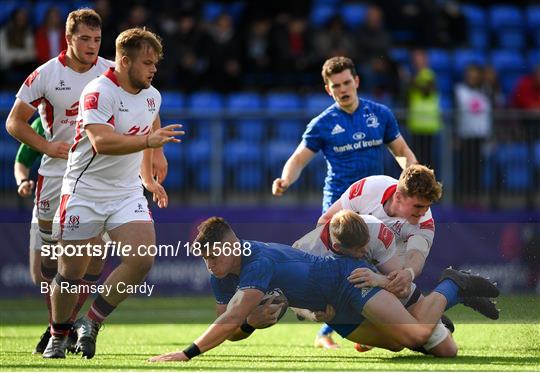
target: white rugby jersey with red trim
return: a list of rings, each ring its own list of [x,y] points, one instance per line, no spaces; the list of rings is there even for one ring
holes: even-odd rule
[[[62,187],[62,194],[73,194],[78,195],[85,199],[100,201],[124,198],[137,192],[142,193],[142,185],[139,177],[143,151],[124,155],[109,155],[97,154],[84,130],[85,126],[89,124],[100,124],[110,126],[117,133],[128,136],[137,136],[146,135],[151,131],[153,123],[159,112],[161,101],[161,96],[158,90],[153,87],[141,90],[138,94],[131,94],[121,88],[114,73],[115,69],[111,68],[98,78],[89,83],[82,92],[79,107],[79,114],[77,120],[77,135],[69,153],[68,164]]]
[[[398,180],[388,176],[378,175],[364,178],[351,185],[342,195],[340,199],[342,208],[351,210],[361,214],[368,214],[376,217],[392,230],[395,236],[398,255],[405,255],[407,241],[411,236],[416,235],[425,238],[430,248],[434,240],[435,225],[430,208],[416,225],[410,224],[406,219],[398,217],[391,217],[386,214],[383,206],[385,202],[392,197],[396,190]]]
[[[110,67],[114,66],[114,62],[98,57],[90,69],[83,73],[79,73],[68,67],[66,63],[66,50],[57,57],[52,59],[40,66],[31,74],[27,78],[15,96],[38,111],[41,117],[45,135],[46,141],[62,141],[72,145],[76,130],[76,121],[78,113],[79,99],[82,91],[89,82],[99,76]],[[66,160],[58,158],[53,158],[43,155],[39,171],[40,176],[59,177],[63,176],[66,168]]]
[[[378,265],[383,264],[393,256],[396,250],[394,235],[390,229],[385,224],[375,217],[368,215],[360,215],[367,224],[369,231],[370,239],[367,246],[368,250],[364,259],[374,265]],[[319,226],[312,231],[308,233],[294,243],[293,247],[297,248],[312,255],[324,257],[335,253],[332,248],[329,229],[330,221],[325,224]]]

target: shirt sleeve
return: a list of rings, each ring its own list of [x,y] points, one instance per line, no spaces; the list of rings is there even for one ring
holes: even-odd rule
[[[22,85],[16,95],[17,98],[36,109],[39,105],[44,96],[44,92],[43,85],[46,79],[43,75],[41,69],[36,69],[27,77]]]
[[[264,293],[268,290],[270,282],[274,273],[273,263],[264,259],[259,259],[252,262],[248,263],[243,267],[240,275],[239,290],[252,289],[258,289]]]
[[[211,276],[210,280],[213,293],[217,303],[220,304],[228,304],[230,300],[234,295],[236,291],[233,282],[229,278],[219,279],[214,276]]]
[[[356,207],[357,204],[360,203],[360,196],[362,195],[366,179],[364,178],[350,185],[340,198],[340,201],[343,209],[351,210],[356,211],[360,211]]]
[[[374,246],[372,252],[373,258],[377,263],[377,265],[381,265],[388,261],[391,257],[395,254],[396,250],[395,238],[393,232],[383,223],[378,223],[376,229],[378,234],[373,238]]]
[[[384,139],[384,143],[389,143],[401,136],[399,128],[397,121],[395,117],[389,108],[385,107],[384,106],[383,111],[385,118],[386,125],[385,126]]]
[[[321,136],[320,129],[320,120],[314,117],[308,125],[302,137],[302,143],[310,150],[316,153],[323,148],[323,140]]]
[[[35,150],[27,145],[22,143],[19,147],[15,160],[15,162],[23,164],[26,168],[31,168],[36,159],[40,157],[41,153]],[[34,120],[31,126],[36,133],[42,137],[44,137],[44,131],[42,125],[41,118],[39,117]]]
[[[114,99],[104,91],[92,91],[92,89],[86,90],[85,88],[80,101],[80,107],[79,111],[81,114],[82,123],[84,127],[89,124],[103,124],[108,125],[114,128]]]

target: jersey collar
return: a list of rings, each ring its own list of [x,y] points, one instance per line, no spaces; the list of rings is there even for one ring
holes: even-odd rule
[[[341,255],[341,254],[337,252],[333,249],[331,240],[330,235],[330,221],[328,221],[324,226],[322,231],[320,235],[320,238],[324,245],[326,249],[334,253],[334,254]]]
[[[384,193],[381,200],[381,204],[384,205],[394,194],[396,190],[397,186],[397,184],[394,184],[387,188]]]
[[[59,62],[65,67],[67,67],[67,57],[66,59],[67,50],[62,50],[58,56],[58,58]],[[98,57],[97,56],[93,63],[94,66],[97,65],[98,59]]]
[[[116,86],[120,87],[120,85],[115,74],[114,73],[114,68],[111,67],[104,72],[103,75],[111,80]]]

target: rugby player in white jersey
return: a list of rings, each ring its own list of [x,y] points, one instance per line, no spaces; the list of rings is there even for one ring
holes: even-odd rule
[[[138,248],[155,244],[155,232],[147,201],[143,194],[143,186],[155,196],[160,208],[166,207],[168,200],[166,192],[152,175],[152,149],[161,147],[168,142],[181,142],[173,136],[184,134],[177,130],[181,125],[173,125],[153,130],[158,124],[161,94],[150,84],[157,70],[156,66],[162,55],[162,47],[159,37],[141,27],[123,31],[116,39],[115,68],[111,68],[85,86],[80,98],[76,140],[70,150],[67,169],[63,179],[61,203],[56,215],[53,235],[58,235],[63,246],[74,245],[99,244],[101,233],[106,230],[113,242],[121,242],[123,247],[130,246],[134,250],[121,257],[121,262],[103,283],[112,290],[98,294],[86,316],[79,320],[77,348],[87,359],[95,355],[95,344],[98,331],[102,322],[129,294],[116,285],[134,286],[140,284],[152,267],[154,258]],[[50,339],[43,356],[49,358],[64,358],[68,331],[71,326],[70,316],[76,301],[76,295],[62,290],[59,286],[78,287],[91,259],[90,253],[83,253],[82,257],[62,255],[59,259],[59,270],[53,281],[52,297],[53,313]]]
[[[39,231],[39,240],[34,238],[33,243],[38,250],[31,250],[32,262],[41,262],[41,278],[50,283],[57,271],[57,262],[44,255],[40,255],[41,244],[55,245],[56,241],[51,237],[52,221],[60,201],[60,193],[69,147],[73,142],[80,95],[84,86],[115,64],[111,61],[98,57],[101,40],[101,17],[92,9],[80,9],[70,13],[67,18],[66,29],[67,50],[37,68],[23,83],[16,96],[16,100],[6,122],[8,132],[18,140],[43,154],[35,194],[35,208],[38,226],[32,228]],[[98,280],[102,267],[102,261],[96,258],[88,268],[88,272],[81,281],[91,284]],[[45,136],[38,135],[31,127],[28,121],[38,108]],[[50,336],[48,327],[36,347],[33,353],[43,353]],[[74,319],[89,293],[81,292],[72,319]],[[50,297],[46,293],[46,298],[50,316]]]

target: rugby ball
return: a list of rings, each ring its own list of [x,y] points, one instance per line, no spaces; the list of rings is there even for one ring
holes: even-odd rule
[[[275,295],[275,297],[272,304],[282,304],[281,310],[278,317],[278,321],[284,316],[288,308],[288,301],[284,294],[282,290],[278,288],[274,288],[274,289],[267,291],[261,300],[260,305],[265,304],[268,299]],[[261,329],[270,327],[275,324],[270,324],[260,328]]]

